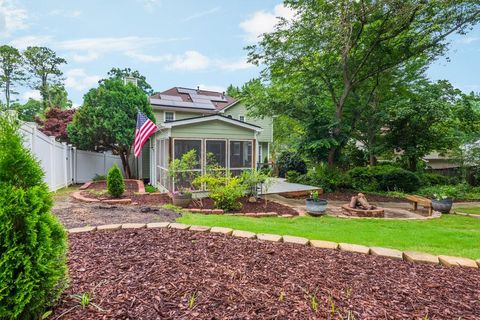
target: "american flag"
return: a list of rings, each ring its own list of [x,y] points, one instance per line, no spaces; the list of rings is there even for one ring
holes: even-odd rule
[[[150,136],[150,135],[154,133],[157,128],[154,122],[153,122],[144,114],[138,111],[137,116],[137,122],[135,131],[134,146],[134,154],[137,159],[140,155],[143,146]]]

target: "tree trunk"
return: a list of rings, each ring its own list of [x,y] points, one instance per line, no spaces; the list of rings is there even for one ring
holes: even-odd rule
[[[372,151],[369,155],[369,163],[371,166],[375,166],[377,163],[377,159],[375,155],[374,155]]]
[[[122,162],[123,170],[124,168],[125,177],[126,179],[130,179],[131,177],[131,172],[129,162],[128,163],[129,153],[127,152],[121,151],[119,154]]]
[[[415,172],[417,169],[417,157],[413,156],[409,156],[411,157],[408,157],[408,162],[409,170],[413,172]]]

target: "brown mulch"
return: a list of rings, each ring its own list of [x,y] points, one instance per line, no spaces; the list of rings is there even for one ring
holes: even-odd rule
[[[128,180],[123,182],[125,182],[125,193],[123,194],[131,194],[139,191],[137,182],[135,181],[130,181]],[[101,190],[106,190],[107,186],[106,181],[94,181],[88,188],[88,189]]]
[[[263,199],[257,199],[257,202],[252,203],[248,202],[248,197],[243,197],[238,200],[243,206],[238,210],[232,212],[235,213],[251,213],[270,212],[274,212],[281,216],[286,214],[291,215],[298,215],[297,211],[289,207],[276,202]],[[214,201],[210,198],[205,198],[201,201],[195,201],[191,203],[190,208],[214,209]]]
[[[70,285],[50,318],[77,319],[348,319],[377,319],[480,319],[480,270],[415,264],[378,257],[332,250],[325,250],[296,245],[268,243],[213,234],[167,229],[154,229],[128,230],[70,234],[69,272]],[[91,292],[91,304],[83,310],[70,295]]]
[[[358,195],[359,192],[349,191],[337,191],[333,192],[326,192],[318,196],[322,199],[336,201],[350,201],[351,197]],[[386,196],[372,194],[364,193],[367,198],[369,202],[409,202],[405,198]],[[309,196],[301,196],[299,197],[292,197],[295,198],[304,199]],[[288,196],[282,195],[288,198]]]

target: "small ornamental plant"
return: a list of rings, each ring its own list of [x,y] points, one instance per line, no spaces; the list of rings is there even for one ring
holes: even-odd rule
[[[46,310],[54,305],[67,285],[67,276],[66,257],[67,247],[66,232],[51,211],[53,201],[47,185],[43,181],[43,172],[39,164],[23,146],[22,138],[18,132],[18,123],[12,117],[0,114],[0,319],[38,319],[45,314]]]
[[[108,173],[107,180],[107,189],[110,195],[115,198],[120,198],[124,192],[125,190],[125,184],[122,173],[121,172],[116,163],[111,167],[111,168]]]

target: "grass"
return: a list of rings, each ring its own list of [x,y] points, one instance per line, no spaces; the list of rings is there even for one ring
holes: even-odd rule
[[[480,259],[480,219],[453,215],[444,215],[438,219],[409,221],[397,220],[342,219],[328,216],[319,218],[310,217],[282,218],[276,217],[258,218],[218,215],[206,215],[186,213],[176,221],[186,224],[225,227],[259,233],[270,233],[284,235],[302,236],[306,238],[384,247],[446,255],[461,256],[476,259]]]
[[[468,207],[456,207],[455,206],[454,211],[464,213],[471,214],[475,214],[480,215],[480,206],[470,206]]]

